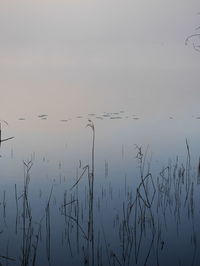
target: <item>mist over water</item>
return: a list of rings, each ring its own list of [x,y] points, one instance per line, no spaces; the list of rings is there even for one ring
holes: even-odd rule
[[[0,261],[1,265],[124,265],[163,265],[200,265],[198,250],[200,241],[199,226],[199,179],[200,173],[199,150],[200,115],[199,102],[200,97],[199,82],[200,56],[197,50],[198,44],[199,6],[197,1],[150,1],[90,1],[61,1],[27,1],[21,0],[14,2],[9,0],[1,2],[0,15],[0,117],[1,128],[0,149]],[[198,34],[191,38],[186,42],[187,37],[193,34]]]
[[[1,21],[0,52],[1,60],[0,65],[1,75],[0,79],[2,96],[1,101],[1,114],[5,117],[17,115],[31,114],[35,115],[44,112],[71,115],[94,112],[113,112],[121,109],[146,115],[160,113],[170,115],[174,113],[197,113],[199,93],[198,84],[199,55],[192,48],[192,44],[186,46],[185,41],[188,35],[192,34],[199,23],[198,8],[198,2],[194,1],[187,3],[170,1],[162,3],[156,0],[149,3],[142,1],[84,1],[45,1],[41,2],[20,0],[16,4],[10,1],[2,2],[0,13]]]

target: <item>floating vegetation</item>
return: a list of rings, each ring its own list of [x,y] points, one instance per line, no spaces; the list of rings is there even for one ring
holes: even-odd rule
[[[37,118],[45,118],[49,115],[45,114],[41,114],[37,116],[39,117]]]
[[[110,117],[110,119],[122,119],[122,117]]]

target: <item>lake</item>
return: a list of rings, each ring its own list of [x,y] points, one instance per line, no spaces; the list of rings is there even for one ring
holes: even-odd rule
[[[199,203],[200,197],[200,116],[199,101],[200,97],[199,82],[200,56],[199,51],[199,28],[198,3],[194,0],[187,3],[168,1],[160,2],[156,0],[149,1],[90,1],[53,1],[44,2],[19,0],[16,4],[10,1],[2,2],[0,12],[0,119],[1,127],[0,150],[0,265],[78,265],[102,266],[107,265],[145,265],[150,266],[187,265],[200,265],[199,249],[200,237],[199,225],[200,213]]]

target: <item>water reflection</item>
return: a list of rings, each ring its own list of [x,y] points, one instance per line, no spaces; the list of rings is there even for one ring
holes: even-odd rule
[[[16,121],[15,131],[10,124],[2,127],[2,132],[15,135],[14,139],[5,142],[0,151],[2,156],[0,160],[1,176],[1,187],[0,194],[2,210],[2,220],[0,224],[1,240],[1,250],[0,257],[1,263],[6,263],[10,265],[72,265],[170,265],[199,265],[200,257],[197,251],[200,239],[198,226],[199,214],[198,202],[199,198],[199,150],[196,134],[200,126],[195,118],[185,119],[184,125],[178,123],[177,117],[173,119],[164,118],[160,121],[161,125],[155,121],[143,118],[135,123],[132,118],[140,118],[124,112],[112,112],[102,114],[76,115],[65,124],[60,123],[61,119],[54,120],[49,116],[45,123],[39,121],[48,115],[40,115],[39,119],[28,119],[22,123]],[[182,130],[187,125],[188,131]],[[186,140],[186,133],[191,135]],[[161,133],[167,129],[166,134]],[[173,134],[168,133],[173,129]],[[149,128],[155,129],[150,132]],[[149,136],[147,140],[147,129]]]

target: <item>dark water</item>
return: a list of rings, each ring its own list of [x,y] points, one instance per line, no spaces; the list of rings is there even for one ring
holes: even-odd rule
[[[1,184],[0,193],[1,210],[0,231],[0,260],[3,265],[169,265],[199,265],[200,259],[198,250],[200,238],[199,225],[200,211],[199,207],[200,193],[198,133],[200,129],[199,121],[195,116],[187,117],[183,120],[179,117],[158,117],[144,118],[121,111],[110,113],[76,115],[67,121],[42,114],[25,120],[12,119],[8,126],[2,121],[2,138],[14,136],[16,138],[1,143],[0,154],[0,180]],[[94,149],[94,155],[92,151],[94,133],[95,130]],[[91,126],[94,122],[94,131]]]

